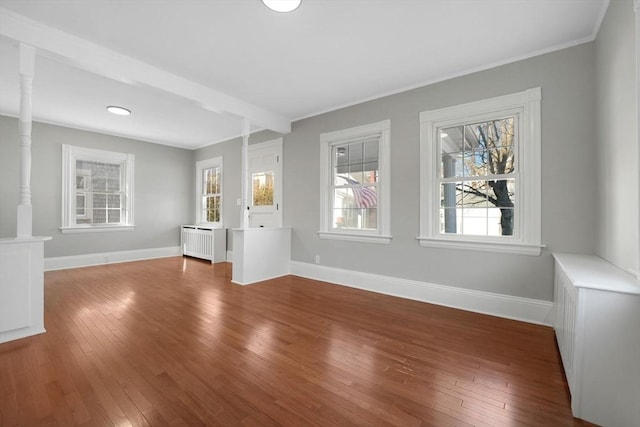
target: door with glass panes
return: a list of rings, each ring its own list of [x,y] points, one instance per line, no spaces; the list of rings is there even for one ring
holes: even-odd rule
[[[248,188],[250,193],[249,208],[249,227],[282,227],[282,221],[282,178],[282,138],[275,140],[258,144],[249,145],[248,162]]]

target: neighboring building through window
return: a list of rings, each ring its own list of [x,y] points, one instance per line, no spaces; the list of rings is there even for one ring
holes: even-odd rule
[[[540,226],[540,88],[514,94],[447,108],[421,113],[421,227],[419,239],[422,245],[483,249],[534,254],[539,254],[541,245]]]
[[[389,227],[389,190],[390,120],[320,135],[321,149],[321,209],[319,237],[382,243],[389,243],[391,238]]]
[[[134,155],[67,145],[63,145],[63,164],[62,173],[63,177],[62,232],[103,231],[110,229],[119,230],[131,229],[134,225],[133,218],[133,189]]]
[[[215,158],[196,162],[196,180],[197,220],[197,224],[208,224],[215,227],[222,226],[222,157]]]

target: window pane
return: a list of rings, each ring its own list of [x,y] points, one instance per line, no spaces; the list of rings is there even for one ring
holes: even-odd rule
[[[481,207],[486,208],[488,203],[488,191],[489,189],[487,181],[467,181],[457,184],[457,204],[466,207]]]
[[[364,157],[363,161],[366,163],[371,163],[375,162],[377,164],[379,156],[378,151],[379,153],[379,142],[376,138],[376,140],[369,140],[364,143]],[[377,165],[376,168],[377,170]]]
[[[112,224],[119,223],[120,223],[120,216],[121,212],[120,209],[109,209],[107,210],[108,216],[108,223]]]
[[[76,214],[80,216],[84,216],[86,213],[86,208],[85,204],[86,196],[83,194],[80,194],[76,195]]]
[[[374,183],[378,181],[378,162],[369,162],[364,164],[364,177],[361,183]]]
[[[462,151],[457,153],[453,153],[443,154],[441,157],[441,170],[440,175],[445,178],[452,177],[463,177],[464,162],[463,155]]]
[[[463,152],[465,147],[464,146],[464,126],[458,126],[439,130],[440,146],[440,150],[441,154],[447,154]]]
[[[515,155],[513,146],[505,146],[500,148],[488,150],[487,153],[487,173],[493,175],[514,173],[515,167]]]
[[[349,164],[352,165],[362,164],[364,159],[363,154],[363,142],[356,142],[348,145],[349,160]]]
[[[513,235],[513,231],[515,216],[515,210],[512,208],[490,208],[488,211],[488,235],[493,236],[500,236]]]
[[[111,194],[109,195],[108,196],[108,207],[110,208],[114,208],[119,209],[121,206],[121,196],[118,194]]]
[[[106,194],[95,194],[94,192],[93,199],[93,207],[96,208],[106,208],[107,198]]]
[[[459,234],[458,227],[457,209],[455,207],[451,208],[440,208],[440,233],[455,234]]]
[[[253,206],[272,206],[274,203],[273,195],[274,189],[274,174],[273,170],[268,172],[252,173],[252,180]]]
[[[343,166],[348,165],[348,153],[346,144],[339,146],[332,146],[332,167],[335,169],[340,169],[335,173],[342,173],[347,170],[343,170]]]
[[[353,163],[349,165],[349,173],[353,179],[355,179],[360,182],[362,182],[363,176],[363,163],[359,162],[360,163]]]
[[[94,225],[95,224],[105,224],[107,220],[106,209],[93,209],[92,212],[93,212],[92,217]]]

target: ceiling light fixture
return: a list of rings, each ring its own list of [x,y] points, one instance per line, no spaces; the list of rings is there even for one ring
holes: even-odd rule
[[[301,3],[301,0],[262,0],[263,3],[270,9],[277,12],[291,12],[298,8]]]
[[[132,113],[131,112],[130,110],[123,107],[117,106],[107,106],[106,109],[111,113],[118,115],[124,116],[128,116]]]

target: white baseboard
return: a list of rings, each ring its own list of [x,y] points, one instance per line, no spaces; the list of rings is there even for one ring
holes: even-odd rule
[[[384,294],[480,313],[542,325],[551,325],[550,315],[552,310],[552,302],[466,289],[392,277],[335,268],[300,262],[290,261],[290,274],[312,279]]]
[[[44,259],[44,270],[48,271],[91,266],[151,259],[177,256],[181,255],[181,248],[178,246],[172,247],[154,248],[124,251],[114,252],[98,253],[59,257],[50,257]]]
[[[25,328],[4,332],[0,332],[0,344],[32,336],[44,333],[47,331],[41,327],[27,327]]]

